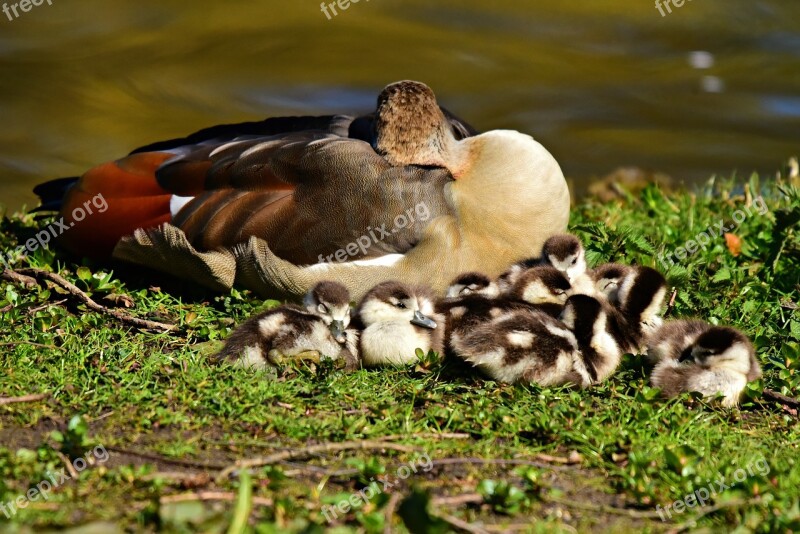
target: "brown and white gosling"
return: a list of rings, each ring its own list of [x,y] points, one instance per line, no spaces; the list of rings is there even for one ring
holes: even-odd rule
[[[435,296],[430,288],[418,286],[412,286],[396,281],[388,281],[375,286],[364,297],[357,310],[357,316],[363,328],[360,340],[360,356],[364,366],[373,367],[388,365],[393,366],[401,366],[417,361],[416,349],[421,349],[425,354],[432,350],[440,354],[443,350],[444,332],[444,318],[435,312]]]
[[[587,267],[584,248],[581,242],[576,236],[569,234],[558,234],[546,239],[542,249],[542,254],[540,258],[530,258],[514,264],[497,280],[502,289],[506,290],[514,285],[523,272],[532,267],[539,265],[549,265],[564,273],[576,293],[593,294],[593,282],[587,275]]]
[[[514,284],[522,273],[531,268],[541,265],[541,258],[537,257],[533,257],[514,263],[503,273],[498,277],[496,283],[501,293],[508,291]]]
[[[649,364],[654,365],[665,359],[678,361],[686,348],[691,346],[695,343],[699,336],[710,329],[712,325],[704,321],[696,319],[680,319],[666,322],[651,335],[647,342],[647,351],[644,357]]]
[[[617,293],[618,307],[624,318],[629,333],[635,346],[633,352],[645,352],[647,339],[663,324],[660,312],[667,290],[666,280],[662,274],[656,270],[649,267],[638,266],[632,267],[633,272],[623,278]]]
[[[450,355],[452,351],[451,341],[454,337],[459,338],[466,334],[479,324],[492,318],[501,312],[498,285],[483,273],[469,272],[458,276],[449,287],[445,298],[437,301],[435,307],[436,312],[444,318],[445,326],[444,330],[445,352]]]
[[[722,405],[728,407],[737,405],[748,382],[755,380],[761,376],[761,370],[751,343],[745,335],[733,328],[707,325],[705,330],[694,338],[698,325],[696,321],[687,321],[677,325],[667,324],[668,331],[663,335],[655,334],[653,352],[661,356],[653,371],[651,378],[652,385],[661,389],[665,396],[673,397],[685,392],[699,392],[707,397],[723,395]],[[671,343],[667,343],[668,333],[676,337]]]
[[[576,236],[569,234],[558,234],[547,239],[543,245],[542,258],[543,263],[551,265],[565,274],[575,289],[580,293],[588,294],[592,288],[590,281],[586,275],[587,266],[583,244]]]
[[[446,298],[455,298],[478,294],[491,298],[496,298],[499,294],[499,290],[497,284],[490,279],[487,275],[477,272],[470,272],[459,275],[449,286],[446,294]]]
[[[554,267],[547,265],[540,265],[529,269],[520,274],[515,282],[504,295],[507,301],[526,304],[553,317],[558,317],[561,313],[568,297],[574,293],[574,289],[565,274]]]
[[[350,299],[348,289],[336,282],[324,281],[315,285],[304,298],[304,308],[292,304],[280,306],[257,315],[242,323],[227,339],[224,347],[216,358],[232,360],[243,366],[264,369],[272,365],[280,365],[288,359],[297,360],[308,360],[316,362],[324,358],[335,360],[344,359],[346,369],[356,368],[358,359],[358,331],[350,327]]]
[[[560,321],[542,312],[530,309],[518,309],[507,312],[493,320],[482,324],[461,340],[455,340],[453,345],[458,357],[470,363],[492,379],[507,383],[527,382],[546,386],[561,385],[570,383],[583,387],[598,383],[610,376],[618,366],[622,354],[619,344],[607,327],[607,305],[588,295],[572,295],[566,302]]]
[[[464,296],[446,298],[437,302],[436,310],[446,318],[445,347],[447,354],[453,354],[453,340],[462,338],[479,325],[498,316],[502,313],[518,309],[533,309],[544,312],[554,317],[558,317],[562,311],[571,287],[565,275],[553,267],[540,265],[526,270],[518,276],[516,282],[503,294],[498,296],[496,286],[489,277],[479,273],[467,273],[454,280],[447,295],[460,294]],[[471,293],[464,295],[464,286],[473,288]]]

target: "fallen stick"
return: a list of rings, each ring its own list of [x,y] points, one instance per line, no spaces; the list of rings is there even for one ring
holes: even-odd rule
[[[37,348],[56,349],[60,348],[53,345],[49,345],[43,344],[27,341],[18,341],[14,342],[4,342],[0,343],[0,347],[13,347],[23,345],[31,346]]]
[[[301,459],[320,453],[337,452],[348,450],[366,450],[385,449],[406,452],[415,452],[416,448],[401,445],[388,442],[374,441],[353,441],[338,443],[327,443],[311,446],[301,450],[295,450],[283,451],[263,457],[240,460],[222,470],[217,477],[217,483],[221,482],[228,478],[234,471],[270,465],[285,461]]]
[[[665,312],[663,316],[664,319],[668,318],[671,314],[673,310],[678,291],[676,288],[674,288],[672,293]]]
[[[4,405],[18,403],[36,402],[37,401],[47,399],[49,396],[49,394],[31,394],[17,397],[10,397],[0,398],[0,405]]]
[[[4,269],[1,274],[2,279],[12,282],[20,284],[27,287],[32,287],[36,285],[36,280],[28,276],[24,276],[13,270],[9,269]]]
[[[476,525],[472,525],[452,515],[439,513],[433,513],[438,517],[450,525],[455,530],[458,532],[466,532],[470,534],[490,534],[488,531],[481,527]]]
[[[68,292],[72,296],[88,307],[92,311],[113,317],[124,324],[129,324],[141,329],[154,330],[169,331],[177,329],[176,325],[157,322],[138,318],[128,315],[117,310],[111,309],[97,303],[76,286],[56,273],[32,268],[28,268],[10,272],[13,273],[12,279],[19,281],[25,279],[49,280]],[[4,278],[9,271],[7,269],[3,274]]]
[[[158,502],[165,504],[196,501],[235,501],[237,497],[236,493],[228,492],[204,491],[170,495],[161,497]],[[252,497],[252,504],[257,505],[270,507],[274,505],[271,499],[259,497]]]
[[[384,534],[393,534],[394,530],[392,526],[392,520],[396,512],[399,502],[402,497],[401,493],[392,493],[386,506],[384,510],[385,526],[384,530]]]
[[[175,458],[171,458],[145,452],[137,451],[118,447],[108,446],[105,448],[109,451],[127,455],[134,456],[148,460],[187,467],[210,470],[217,470],[222,469],[226,466],[222,464],[206,463],[198,461],[184,460]]]
[[[772,402],[794,409],[800,409],[800,400],[787,396],[770,389],[764,389],[762,394],[763,398]]]

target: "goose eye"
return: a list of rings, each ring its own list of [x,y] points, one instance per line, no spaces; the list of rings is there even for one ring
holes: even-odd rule
[[[398,302],[396,305],[396,307],[401,309],[405,309],[406,307],[405,303],[401,302]]]
[[[577,258],[576,258],[572,260],[571,265],[575,265],[577,262]]]
[[[327,308],[324,304],[320,303],[317,308],[320,313],[327,313],[328,309]]]

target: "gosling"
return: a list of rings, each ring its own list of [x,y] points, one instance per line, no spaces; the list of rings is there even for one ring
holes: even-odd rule
[[[491,321],[484,323],[460,340],[454,340],[454,348],[459,357],[468,362],[496,381],[507,383],[527,382],[547,386],[570,384],[585,387],[601,382],[611,375],[618,366],[622,352],[619,344],[607,326],[607,305],[588,295],[572,295],[567,301],[561,316],[561,321],[535,309],[519,309],[510,311]]]
[[[435,312],[435,296],[430,288],[420,286],[416,287],[395,281],[388,281],[375,286],[364,297],[357,310],[357,316],[363,327],[360,340],[360,354],[363,364],[368,367],[389,366],[402,366],[418,361],[415,349],[420,349],[425,353],[433,351],[439,354],[443,353],[444,330],[444,317]]]
[[[261,369],[284,364],[288,360],[306,360],[319,363],[320,359],[343,360],[348,371],[354,369],[358,363],[358,331],[350,327],[350,299],[348,289],[336,282],[323,281],[315,285],[304,298],[304,308],[292,304],[280,306],[252,317],[240,325],[228,338],[217,359],[233,361],[242,366]]]
[[[680,337],[673,346],[679,347],[685,345],[678,358],[674,359],[675,349],[668,350],[655,366],[651,378],[652,385],[661,389],[663,394],[668,397],[674,397],[684,392],[698,392],[707,397],[723,395],[721,404],[726,407],[732,407],[737,405],[748,382],[755,380],[761,376],[761,368],[756,358],[753,346],[745,335],[733,328],[707,325],[707,329],[687,345],[681,328],[670,327],[670,331],[679,333]],[[658,343],[663,347],[664,341],[660,336]]]

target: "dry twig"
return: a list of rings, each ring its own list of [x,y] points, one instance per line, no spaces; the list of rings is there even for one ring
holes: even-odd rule
[[[271,465],[284,461],[302,459],[319,453],[338,452],[349,450],[363,450],[386,449],[404,452],[412,452],[418,449],[402,445],[378,441],[352,441],[339,443],[327,443],[310,446],[304,449],[283,451],[263,457],[239,460],[234,464],[222,470],[217,477],[218,481],[225,480],[229,475],[238,470]]]
[[[787,396],[770,389],[763,389],[763,398],[767,400],[795,410],[800,409],[800,400]]]
[[[674,307],[674,306],[678,291],[676,288],[673,288],[673,291],[669,301],[665,312],[663,316],[664,319],[668,318],[671,314]]]
[[[470,524],[454,516],[448,514],[436,513],[435,515],[447,523],[458,532],[466,532],[472,534],[488,534],[490,532],[479,526]]]
[[[194,492],[164,496],[159,499],[160,504],[165,504],[196,501],[235,501],[237,497],[236,493],[228,492],[204,491]],[[270,507],[274,505],[271,499],[259,497],[252,497],[252,504],[256,505]]]
[[[165,463],[169,464],[208,470],[218,470],[227,467],[222,464],[206,463],[198,461],[186,460],[166,457],[154,454],[116,447],[107,446],[107,450],[118,453],[128,455],[139,457],[148,460]]]
[[[63,289],[93,311],[99,313],[110,316],[123,323],[147,330],[168,331],[176,329],[175,325],[157,322],[138,318],[104,306],[97,303],[79,288],[56,273],[32,268],[28,268],[15,271],[5,270],[2,277],[6,278],[6,273],[13,273],[12,279],[19,282],[26,279],[31,280],[37,279],[50,281]]]
[[[43,400],[49,398],[49,394],[31,394],[17,397],[10,397],[0,398],[0,405],[4,405],[18,403],[37,402],[35,401]]]
[[[392,493],[388,502],[384,510],[385,523],[384,534],[392,534],[394,531],[392,527],[392,520],[396,512],[397,507],[402,497],[402,493]]]
[[[32,287],[36,285],[36,280],[31,277],[22,275],[15,271],[10,269],[4,269],[1,276],[4,280],[23,285],[23,286],[28,287]]]
[[[38,348],[53,349],[58,349],[59,347],[52,345],[43,344],[27,341],[17,341],[13,342],[4,342],[0,343],[0,347],[13,347],[23,345],[30,346]]]

